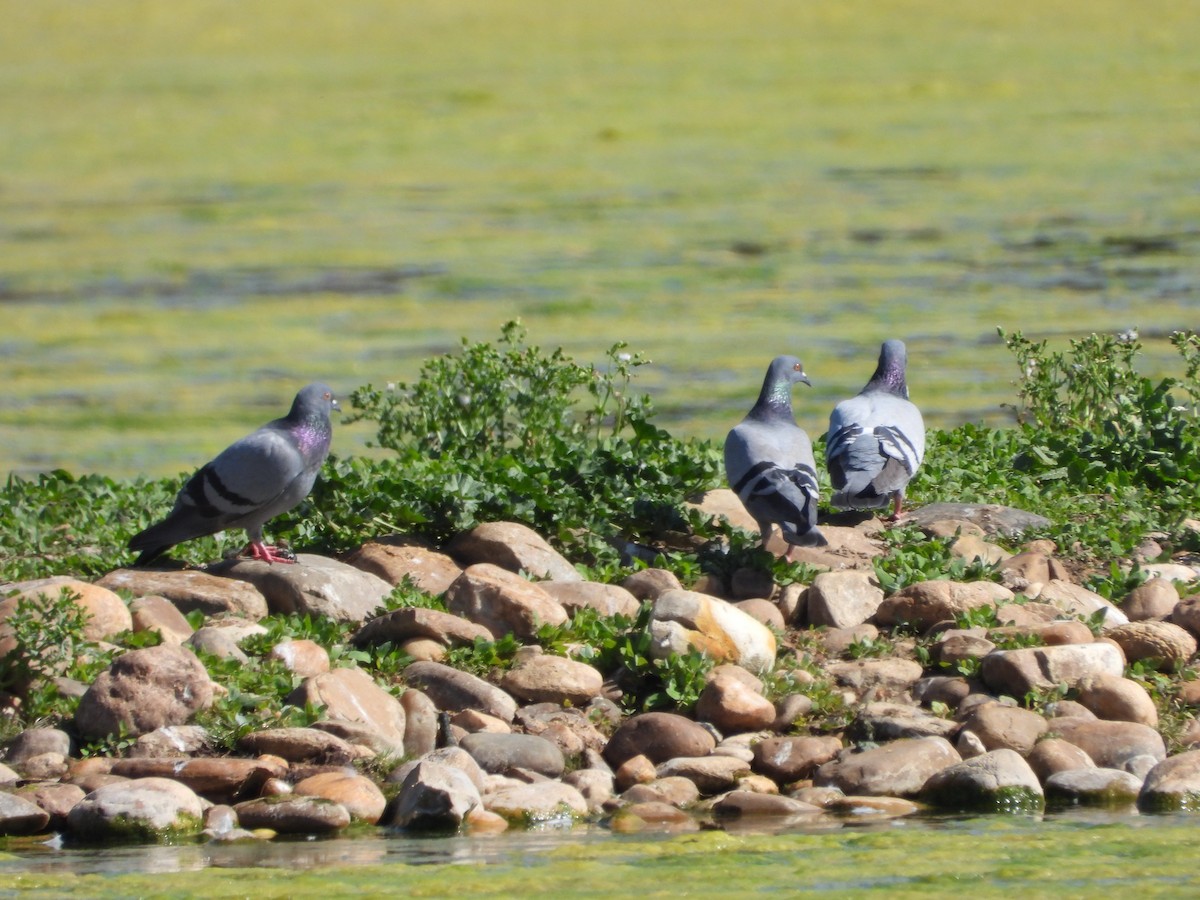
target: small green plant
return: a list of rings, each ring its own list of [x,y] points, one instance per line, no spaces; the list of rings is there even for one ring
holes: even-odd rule
[[[911,584],[938,579],[959,581],[999,580],[998,566],[979,559],[966,560],[951,553],[952,538],[927,537],[915,527],[901,527],[886,530],[882,537],[890,546],[888,553],[872,560],[876,576],[886,594],[891,594]]]
[[[12,636],[15,647],[0,659],[0,690],[24,695],[23,715],[29,722],[45,717],[66,717],[72,714],[76,701],[60,694],[50,681],[58,675],[89,681],[107,664],[108,654],[102,654],[97,646],[86,638],[84,631],[88,618],[85,609],[79,605],[80,596],[66,587],[52,596],[45,593],[21,597],[5,623]]]

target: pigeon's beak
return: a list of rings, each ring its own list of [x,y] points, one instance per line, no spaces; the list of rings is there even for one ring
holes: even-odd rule
[[[336,411],[340,411],[341,409],[339,402],[336,398],[331,398],[331,408]]]
[[[798,379],[798,381],[803,383],[810,387],[812,386],[810,381],[806,374],[802,373]]]

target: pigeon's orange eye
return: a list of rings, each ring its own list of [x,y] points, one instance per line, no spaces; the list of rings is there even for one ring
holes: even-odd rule
[[[795,371],[802,371],[802,364],[798,363],[793,366]]]

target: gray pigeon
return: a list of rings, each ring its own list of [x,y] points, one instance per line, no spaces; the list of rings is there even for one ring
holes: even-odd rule
[[[791,386],[798,382],[810,385],[800,360],[792,356],[778,356],[769,366],[757,402],[741,422],[728,433],[724,450],[726,473],[730,485],[758,525],[764,547],[770,537],[773,524],[778,524],[788,545],[787,558],[791,559],[796,546],[824,546],[827,542],[817,526],[818,485],[812,446],[807,434],[797,425],[792,413]]]
[[[128,547],[141,553],[134,565],[145,565],[178,543],[232,528],[245,528],[249,538],[249,551],[254,558],[270,563],[294,561],[263,541],[263,524],[295,506],[308,495],[331,446],[332,428],[329,412],[340,408],[330,388],[322,383],[309,384],[298,393],[287,416],[270,422],[227,448],[190,478],[177,496],[172,512],[162,521],[133,536]]]
[[[888,340],[882,344],[877,369],[862,391],[856,397],[839,402],[831,414],[826,447],[826,462],[834,492],[830,502],[837,508],[879,508],[893,502],[892,521],[901,516],[906,487],[922,462],[925,444],[925,429],[920,410],[910,401],[906,381],[906,348],[901,340]]]

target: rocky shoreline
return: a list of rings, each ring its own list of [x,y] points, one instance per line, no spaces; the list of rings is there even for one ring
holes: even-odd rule
[[[928,534],[952,537],[955,556],[992,565],[1000,581],[921,580],[889,593],[879,584],[870,560],[882,552],[879,521],[821,526],[831,545],[801,552],[817,575],[809,584],[778,585],[758,569],[735,572],[726,584],[708,575],[685,587],[667,570],[642,568],[617,585],[587,582],[539,535],[513,522],[480,525],[437,550],[399,536],[369,541],[341,561],[301,553],[295,566],[231,559],[200,569],[119,569],[92,583],[64,577],[0,586],[0,657],[16,651],[9,620],[22,598],[69,591],[87,615],[86,637],[101,643],[127,633],[154,632],[158,645],[124,651],[90,685],[57,678],[53,687],[80,697],[73,721],[23,730],[5,744],[0,764],[0,835],[62,834],[67,840],[268,839],[276,835],[336,833],[357,824],[414,831],[496,831],[543,822],[602,821],[615,830],[687,830],[749,820],[780,828],[911,815],[923,809],[1007,812],[1086,804],[1144,812],[1200,809],[1200,684],[1192,670],[1200,628],[1200,570],[1192,559],[1141,566],[1152,577],[1115,604],[1075,583],[1048,541],[1029,542],[1011,554],[989,538],[1001,533],[1011,545],[1029,515],[997,507],[939,505],[915,511],[908,520]],[[393,646],[412,659],[394,679],[378,679],[311,640],[281,640],[267,651],[296,682],[287,703],[321,713],[311,726],[254,729],[228,754],[192,719],[228,690],[197,655],[249,665],[242,643],[272,614],[296,614],[354,624],[353,647]],[[622,672],[600,670],[585,646],[549,653],[534,641],[540,626],[564,624],[585,608],[602,617],[634,617],[650,602],[650,653],[659,659],[699,649],[714,662],[692,709],[629,714],[620,707]],[[444,663],[449,649],[503,638],[520,643],[511,665],[478,675]],[[409,606],[378,614],[394,586],[406,583],[443,602],[444,609]],[[698,506],[754,530],[731,491],[711,491]],[[80,747],[114,737],[119,754],[81,758]],[[23,696],[15,689],[1,708],[17,716]]]

